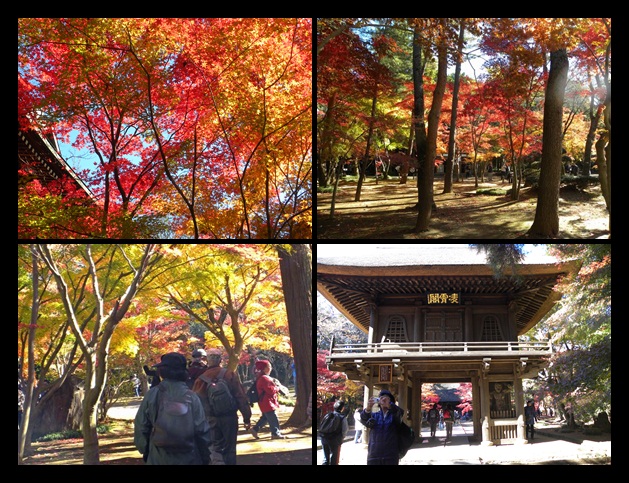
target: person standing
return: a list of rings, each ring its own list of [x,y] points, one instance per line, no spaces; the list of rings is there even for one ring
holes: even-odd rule
[[[449,402],[443,412],[443,416],[446,428],[446,440],[451,439],[452,435],[453,426],[454,420],[454,416],[452,407]]]
[[[188,384],[191,389],[198,376],[205,372],[208,368],[207,361],[207,354],[205,350],[201,348],[202,349],[195,349],[192,353],[193,360],[188,368],[189,377]]]
[[[428,412],[428,421],[430,425],[430,436],[434,438],[436,435],[437,424],[439,421],[439,412],[438,408],[437,403],[434,403],[432,408]]]
[[[134,387],[135,394],[136,398],[141,396],[140,392],[141,382],[137,375],[138,374],[133,374],[131,378],[131,381]]]
[[[157,386],[149,389],[141,403],[134,421],[134,443],[147,465],[207,465],[209,461],[210,430],[206,420],[201,400],[187,386],[186,381],[188,376],[186,358],[182,355],[174,352],[165,354],[161,357],[161,362],[155,365],[162,382]],[[164,397],[163,393],[167,393],[168,399],[186,401],[186,403],[176,403],[180,412],[193,419],[193,437],[192,449],[170,448],[156,444],[154,430],[158,416],[158,412],[160,399]]]
[[[534,438],[534,426],[536,419],[535,409],[533,404],[533,400],[528,400],[525,408],[524,413],[526,428],[526,436],[527,440],[530,431],[530,439],[533,440]]]
[[[207,353],[207,368],[202,374],[198,376],[193,386],[193,391],[205,399],[204,406],[211,433],[211,440],[210,449],[212,465],[236,465],[237,454],[236,449],[238,426],[238,410],[242,414],[245,429],[250,430],[251,410],[245,392],[238,375],[234,371],[225,370],[223,376],[225,382],[235,402],[235,408],[226,415],[212,415],[207,404],[207,384],[217,378],[223,370],[221,366],[222,352],[218,349],[210,349]]]
[[[251,429],[251,434],[257,439],[259,439],[259,431],[268,423],[270,427],[271,435],[271,439],[283,439],[286,437],[281,434],[279,426],[279,421],[275,411],[280,407],[277,396],[279,389],[272,378],[269,375],[272,369],[271,363],[267,360],[256,360],[254,371],[256,378],[256,386],[259,397],[258,403],[262,416]]]
[[[368,404],[361,414],[361,422],[370,430],[369,437],[367,461],[367,465],[399,465],[398,428],[401,422],[403,415],[403,410],[395,404],[395,399],[392,393],[386,389],[379,392],[379,402],[374,396],[368,400]],[[373,413],[371,410],[378,401],[379,407],[379,411]]]
[[[354,443],[362,443],[362,440],[363,426],[360,420],[360,415],[363,408],[359,407],[360,408],[357,408],[354,415],[355,427],[355,432]]]
[[[18,430],[21,428],[22,424],[23,410],[25,399],[25,395],[20,386],[20,385],[18,381]]]
[[[340,418],[341,422],[340,429],[336,434],[328,435],[321,435],[321,440],[324,457],[323,465],[339,465],[341,447],[348,430],[348,424],[347,417],[342,412],[344,408],[345,404],[342,400],[335,403],[333,413],[336,418]]]

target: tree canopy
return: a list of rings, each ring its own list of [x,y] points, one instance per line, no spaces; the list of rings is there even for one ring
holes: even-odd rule
[[[18,124],[20,129],[35,128],[45,134],[51,133],[82,152],[86,159],[74,167],[97,198],[90,204],[53,184],[43,185],[38,179],[25,184],[19,191],[18,237],[25,238],[151,238],[266,239],[311,238],[312,86],[311,18],[54,18],[21,18],[18,22]]]

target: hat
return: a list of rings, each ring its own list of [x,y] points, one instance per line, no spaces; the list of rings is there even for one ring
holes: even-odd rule
[[[152,367],[163,367],[167,366],[176,369],[186,369],[187,362],[185,357],[181,354],[173,352],[161,355],[161,362]]]
[[[255,367],[256,369],[261,371],[265,370],[266,367],[269,367],[269,369],[271,365],[269,361],[267,360],[257,360],[255,363]]]
[[[206,357],[207,355],[206,351],[203,349],[197,349],[192,352],[192,357],[197,358]]]
[[[222,357],[222,353],[221,350],[217,349],[210,349],[207,354],[207,357],[210,358],[215,359],[219,359],[219,361]]]
[[[388,396],[393,404],[394,402],[395,404],[395,399],[393,395],[389,390],[384,389],[380,391],[379,397],[386,396]]]

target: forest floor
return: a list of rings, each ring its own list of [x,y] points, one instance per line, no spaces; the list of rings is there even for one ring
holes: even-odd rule
[[[525,238],[534,220],[537,202],[536,192],[531,187],[521,188],[519,201],[511,201],[507,195],[478,195],[476,189],[510,189],[508,183],[495,176],[492,181],[479,182],[476,188],[473,178],[453,184],[453,193],[443,194],[443,179],[434,179],[434,198],[437,208],[432,213],[428,231],[418,234],[412,233],[417,217],[417,188],[415,179],[409,179],[406,185],[400,184],[397,178],[379,181],[377,185],[372,177],[362,186],[360,202],[355,202],[356,181],[341,182],[337,192],[334,221],[329,216],[332,193],[319,193],[317,197],[317,239],[434,239],[443,238],[466,239],[496,239]],[[578,189],[574,186],[561,188],[559,202],[560,238],[567,239],[609,238],[609,217],[599,185],[590,185],[583,189]]]
[[[256,439],[242,427],[242,419],[240,419],[240,427],[237,438],[237,465],[313,465],[312,434],[312,427],[302,428],[285,427],[285,424],[292,412],[293,407],[281,406],[278,415],[282,431],[286,438],[271,440],[268,426],[259,433],[260,439]],[[141,455],[133,444],[134,418],[142,398],[125,398],[108,411],[110,431],[99,436],[100,465],[144,465]],[[36,442],[32,444],[33,453],[24,459],[23,465],[83,465],[83,439],[68,439],[43,442]],[[252,423],[257,421],[261,415],[257,403],[253,409]]]

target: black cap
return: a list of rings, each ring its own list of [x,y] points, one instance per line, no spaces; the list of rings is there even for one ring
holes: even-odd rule
[[[171,352],[161,356],[161,362],[152,367],[162,367],[167,366],[176,369],[186,368],[187,363],[186,359],[182,354]]]

